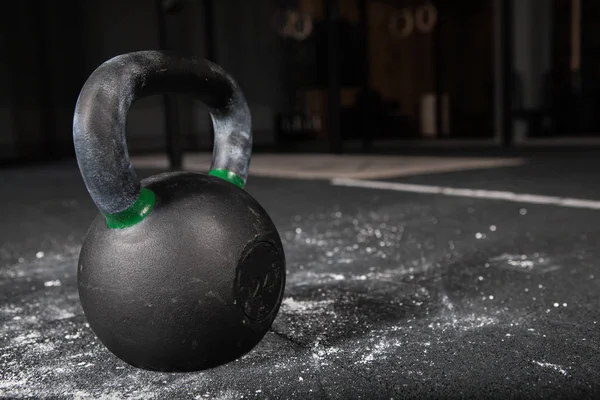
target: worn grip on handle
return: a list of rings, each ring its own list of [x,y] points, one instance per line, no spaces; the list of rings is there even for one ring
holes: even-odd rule
[[[127,114],[134,101],[142,97],[165,92],[191,93],[207,106],[214,126],[215,138],[210,174],[229,181],[242,188],[247,180],[252,144],[251,118],[248,106],[238,85],[221,67],[208,61],[181,57],[160,51],[142,51],[117,56],[100,65],[90,76],[81,90],[75,110],[73,125],[73,136],[78,165],[87,188],[98,209],[106,216],[109,226],[116,221],[116,228],[122,218],[134,214],[134,220],[151,211],[154,204],[153,193],[142,192],[141,184],[130,162],[125,135]]]

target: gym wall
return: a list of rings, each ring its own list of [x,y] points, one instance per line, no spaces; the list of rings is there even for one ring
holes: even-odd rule
[[[61,1],[51,6],[46,2],[24,1],[10,2],[3,5],[2,22],[2,49],[5,56],[0,61],[0,97],[2,101],[2,110],[0,114],[0,161],[16,159],[25,160],[45,158],[72,152],[71,125],[74,99],[82,82],[81,77],[81,62],[80,19],[67,17],[71,12],[78,16],[77,3],[67,5]]]
[[[269,31],[269,0],[242,2],[235,0],[215,0],[211,16],[214,28],[214,61],[224,67],[238,82],[244,91],[253,116],[254,140],[256,145],[267,144],[272,141],[273,121],[273,107],[278,103],[277,64],[277,49],[274,34]],[[85,40],[94,50],[85,53],[86,69],[88,75],[101,62],[117,54],[144,49],[158,48],[158,21],[155,1],[133,0],[125,2],[118,0],[93,0],[87,2],[84,10],[85,26]],[[165,15],[167,47],[183,54],[206,58],[205,8],[202,1],[184,1],[181,9]],[[160,95],[142,99],[132,108],[128,122],[128,139],[131,152],[142,151],[153,151],[164,149],[165,137],[165,126],[162,100]],[[209,149],[211,145],[209,132],[211,122],[205,107],[190,96],[176,94],[175,99],[179,112],[178,121],[187,149]]]
[[[82,2],[38,2],[34,0],[25,0],[5,4],[0,42],[5,55],[0,62],[0,161],[45,159],[73,155],[72,136],[72,116],[78,93],[90,73],[103,61],[126,52],[159,48],[157,3],[149,0],[89,0]],[[270,0],[242,2],[235,0],[214,1],[213,15],[215,60],[233,75],[243,89],[252,111],[256,145],[268,144],[273,141],[274,108],[279,103],[278,55],[274,33],[269,30]],[[204,1],[184,0],[183,10],[166,15],[167,47],[183,54],[204,57],[206,40]],[[154,96],[137,101],[128,117],[128,140],[130,152],[164,151],[166,143],[162,97]],[[190,96],[178,95],[176,99],[179,110],[178,120],[187,149],[210,149],[210,120],[204,106]]]

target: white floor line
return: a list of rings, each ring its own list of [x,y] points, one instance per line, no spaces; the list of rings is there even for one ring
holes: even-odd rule
[[[566,207],[589,209],[600,210],[600,201],[562,197],[547,196],[530,194],[522,194],[505,191],[497,191],[478,189],[458,188],[388,182],[348,179],[332,179],[331,184],[337,186],[341,186],[361,188],[391,190],[396,191],[416,193],[435,194],[450,196],[487,199],[508,201],[520,203],[541,204],[552,205]]]

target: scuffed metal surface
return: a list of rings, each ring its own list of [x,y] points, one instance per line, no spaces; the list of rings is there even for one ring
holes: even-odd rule
[[[215,139],[211,169],[223,169],[235,173],[245,182],[247,178],[252,148],[251,115],[243,93],[236,82],[219,66],[209,61],[182,57],[160,51],[140,51],[117,56],[103,63],[90,76],[84,85],[78,98],[73,121],[73,140],[79,166],[88,191],[101,212],[111,214],[120,212],[131,206],[138,198],[140,191],[140,182],[130,161],[126,141],[126,123],[129,110],[137,99],[166,91],[186,93],[204,102],[210,113],[213,122]]]

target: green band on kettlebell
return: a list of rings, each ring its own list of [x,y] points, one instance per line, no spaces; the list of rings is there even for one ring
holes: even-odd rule
[[[155,204],[155,195],[150,189],[142,188],[139,196],[135,203],[127,209],[121,212],[113,214],[104,214],[107,224],[110,229],[121,229],[130,227],[142,221],[152,210]]]
[[[243,189],[245,185],[244,180],[239,176],[233,172],[223,169],[214,169],[209,171],[209,175],[217,177],[227,181]]]

